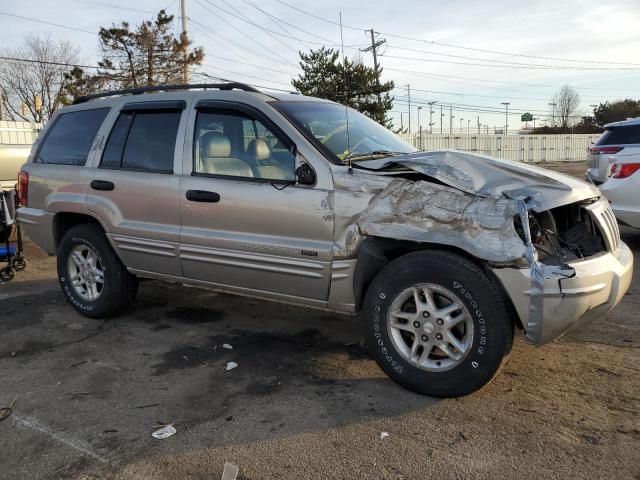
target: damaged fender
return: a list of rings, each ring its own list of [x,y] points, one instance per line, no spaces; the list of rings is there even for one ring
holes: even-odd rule
[[[437,243],[457,247],[479,258],[495,262],[508,262],[523,258],[525,254],[525,245],[515,230],[513,219],[518,213],[518,204],[515,200],[504,198],[500,199],[479,197],[445,186],[425,181],[413,181],[397,178],[390,182],[385,189],[372,198],[368,206],[358,218],[358,226],[363,234],[367,235],[430,243]]]

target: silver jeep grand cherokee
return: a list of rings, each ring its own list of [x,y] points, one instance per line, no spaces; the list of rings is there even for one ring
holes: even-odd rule
[[[633,259],[628,247],[621,241],[613,214],[597,189],[582,181],[531,166],[457,151],[420,152],[362,114],[331,102],[292,94],[262,93],[244,84],[154,87],[86,97],[57,113],[41,135],[19,177],[20,218],[30,238],[52,255],[57,255],[59,282],[73,308],[89,317],[114,316],[126,310],[135,299],[139,277],[167,280],[313,307],[360,314],[371,355],[391,378],[413,391],[443,397],[469,394],[489,382],[510,350],[517,327],[533,345],[541,345],[608,312],[623,297],[631,281]]]

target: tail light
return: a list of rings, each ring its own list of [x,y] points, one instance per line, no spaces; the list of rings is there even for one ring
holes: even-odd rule
[[[626,178],[634,174],[638,170],[640,169],[640,163],[634,163],[622,164],[614,163],[609,174],[610,178]]]
[[[28,203],[28,194],[29,174],[24,171],[20,171],[18,176],[17,191],[18,197],[18,201],[20,206],[26,207]]]
[[[594,146],[589,149],[590,153],[595,154],[609,154],[609,155],[617,153],[624,149],[624,147],[620,147],[618,146],[612,147]]]

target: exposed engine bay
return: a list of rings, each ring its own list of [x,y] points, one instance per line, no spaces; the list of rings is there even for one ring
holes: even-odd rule
[[[528,214],[532,242],[538,253],[538,258],[541,263],[548,265],[561,265],[576,259],[586,258],[605,250],[605,245],[602,234],[591,216],[583,207],[584,202],[559,207],[538,213],[530,210]],[[524,234],[520,217],[516,216],[513,221],[518,234],[524,241]]]

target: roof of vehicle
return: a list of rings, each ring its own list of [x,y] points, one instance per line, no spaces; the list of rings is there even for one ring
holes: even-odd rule
[[[136,88],[101,92],[76,98],[72,105],[81,105],[89,103],[108,103],[113,100],[126,101],[152,101],[156,100],[194,97],[210,98],[215,91],[215,97],[240,97],[247,94],[261,97],[266,101],[276,100],[281,101],[318,101],[327,102],[327,100],[302,95],[295,92],[263,92],[249,85],[236,82],[227,82],[229,83],[181,85],[168,85]]]
[[[604,128],[618,127],[623,126],[636,125],[640,125],[640,117],[637,117],[633,118],[627,118],[626,120],[615,122],[610,123],[605,125]]]

